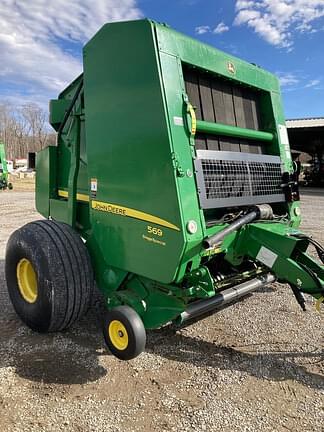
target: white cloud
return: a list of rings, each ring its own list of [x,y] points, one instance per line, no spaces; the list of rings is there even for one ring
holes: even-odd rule
[[[212,30],[210,26],[206,25],[197,26],[195,29],[195,33],[199,35],[201,35],[207,33],[221,34],[225,32],[229,31],[229,27],[223,22],[221,22]]]
[[[296,75],[292,73],[289,73],[277,72],[277,75],[279,79],[280,84],[282,87],[293,86],[299,83],[300,81],[300,79],[296,77]]]
[[[259,19],[261,15],[259,11],[257,11],[250,9],[243,9],[242,11],[241,9],[235,19],[235,24],[238,25],[247,23],[248,24],[254,20],[257,19]]]
[[[0,79],[2,88],[10,86],[17,89],[16,94],[0,93],[0,98],[18,101],[21,97],[22,102],[33,100],[46,101],[49,96],[53,97],[82,71],[81,54],[77,57],[72,54],[73,51],[64,50],[59,40],[74,44],[77,49],[91,37],[105,22],[131,19],[135,19],[141,16],[141,12],[136,6],[136,0],[98,0],[91,2],[84,0],[60,0],[52,1],[40,0],[22,1],[18,2],[14,0],[0,0],[0,48],[1,56]]]
[[[312,33],[316,31],[314,27],[315,21],[324,16],[324,0],[258,0],[254,1],[236,0],[236,10],[237,14],[234,21],[235,26],[246,25],[254,30],[261,37],[274,46],[287,48],[288,50],[292,50],[294,32],[308,33]]]
[[[237,0],[236,5],[236,9],[243,9],[251,7],[253,7],[255,3],[254,1],[238,0]]]
[[[307,88],[315,87],[319,85],[320,85],[321,81],[318,79],[312,79],[314,80],[310,80],[305,86]]]
[[[199,26],[195,28],[195,30],[196,34],[200,35],[203,34],[210,32],[210,27],[205,25],[201,26]]]
[[[283,92],[293,91],[305,89],[312,89],[317,90],[322,89],[322,81],[320,78],[312,79],[308,76],[306,76],[299,71],[295,73],[291,72],[276,72],[277,77],[278,76],[280,84],[283,89]]]
[[[217,34],[221,34],[225,32],[229,31],[229,27],[228,26],[223,23],[225,22],[220,22],[213,31],[213,33]]]

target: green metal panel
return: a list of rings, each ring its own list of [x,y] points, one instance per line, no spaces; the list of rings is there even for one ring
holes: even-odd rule
[[[71,163],[73,158],[71,155],[74,151],[74,144],[78,142],[80,150],[80,165],[78,175],[78,191],[87,195],[89,191],[88,186],[87,157],[85,145],[85,135],[83,97],[82,91],[73,107],[72,113],[67,120],[65,125],[58,138],[57,181],[57,191],[61,190],[66,191],[68,190]],[[71,83],[59,96],[57,100],[50,100],[50,122],[54,129],[58,130],[66,112],[70,106],[73,98],[84,76],[81,75]],[[80,121],[80,125],[76,121],[75,113]],[[78,136],[80,132],[80,142]],[[80,127],[80,131],[77,129]]]
[[[69,223],[69,218],[67,202],[59,199],[51,199],[49,200],[50,208],[49,213],[52,219],[60,221],[60,222]]]
[[[97,191],[91,211],[92,236],[108,264],[160,281],[169,282],[173,280],[178,267],[184,244],[181,215],[179,207],[175,168],[173,162],[157,57],[152,24],[148,21],[105,25],[87,45],[84,50],[85,114],[89,183],[92,178],[97,180]],[[166,221],[172,228],[134,217],[125,216],[125,207],[130,214],[134,210]],[[160,230],[158,235],[153,234],[153,230]]]
[[[50,214],[50,199],[55,197],[57,192],[56,187],[57,161],[57,147],[50,146],[37,153],[36,164],[36,207],[37,211],[47,218]]]
[[[50,116],[49,121],[56,131],[57,131],[64,117],[66,111],[69,105],[69,100],[65,99],[60,99],[56,100],[51,100],[50,103]]]

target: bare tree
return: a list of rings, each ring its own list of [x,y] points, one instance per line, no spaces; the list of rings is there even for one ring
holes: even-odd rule
[[[33,152],[41,150],[47,145],[53,145],[53,133],[50,133],[50,127],[47,120],[48,116],[46,112],[36,104],[26,104],[20,107],[16,107],[8,101],[4,101],[0,103],[0,140],[5,143],[7,155],[7,159],[23,158],[27,157],[28,152]]]
[[[48,121],[48,117],[46,113],[39,106],[35,104],[24,104],[21,109],[21,114],[23,118],[26,122],[28,129],[28,134],[31,138],[31,144],[34,151],[38,151],[45,147],[48,137],[49,132]]]
[[[19,117],[19,115],[12,104],[8,102],[0,104],[0,139],[5,143],[7,152],[7,158],[18,157],[23,157],[25,150],[27,138],[26,133],[26,127],[24,119]]]

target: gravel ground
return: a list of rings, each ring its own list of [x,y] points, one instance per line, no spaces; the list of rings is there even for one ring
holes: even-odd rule
[[[61,334],[41,335],[33,333],[20,322],[9,303],[3,274],[5,246],[9,234],[18,227],[39,217],[34,208],[34,194],[30,192],[13,192],[0,193],[0,431],[117,431],[181,431],[279,431],[310,432],[323,431],[324,416],[323,339],[323,313],[315,313],[311,299],[307,301],[308,313],[302,313],[287,287],[277,284],[256,293],[250,298],[174,334],[169,330],[149,332],[146,352],[131,362],[120,362],[106,351],[96,313],[93,309],[73,328]],[[302,199],[304,220],[303,229],[324,243],[324,191],[305,194]]]

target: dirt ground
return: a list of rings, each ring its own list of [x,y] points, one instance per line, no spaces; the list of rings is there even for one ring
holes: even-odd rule
[[[137,431],[225,431],[268,431],[323,432],[324,417],[323,312],[319,314],[315,311],[311,299],[307,300],[307,313],[300,310],[287,286],[277,284],[256,293],[250,298],[174,334],[167,330],[149,332],[146,352],[136,359],[125,363],[114,358],[104,347],[96,306],[80,322],[64,333],[47,335],[36,334],[24,326],[16,316],[8,299],[4,277],[5,244],[11,232],[27,222],[39,218],[34,208],[34,194],[17,188],[0,194],[0,431],[81,431],[118,431],[122,432]],[[324,191],[308,192],[301,198],[304,220],[302,228],[324,243]]]
[[[34,191],[35,189],[35,178],[20,178],[11,174],[10,176],[9,174],[9,182],[11,182],[13,186],[13,189],[15,192],[20,191]]]

